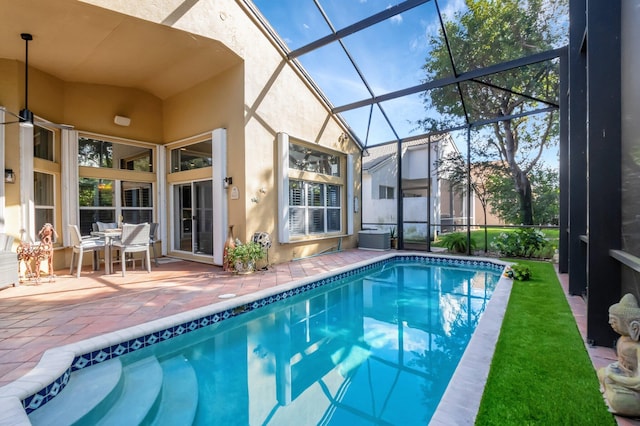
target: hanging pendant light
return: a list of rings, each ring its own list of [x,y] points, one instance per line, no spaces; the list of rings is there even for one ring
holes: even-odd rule
[[[10,111],[3,107],[0,107],[1,110],[17,118],[17,121],[2,122],[0,125],[18,123],[23,127],[33,127],[35,118],[33,112],[29,110],[28,106],[29,94],[29,53],[28,55],[29,41],[33,40],[32,34],[28,33],[21,33],[20,36],[25,42],[25,85],[24,108],[20,110],[18,114]],[[41,124],[48,127],[53,127],[61,129],[72,130],[74,127],[70,125],[53,123],[45,120],[37,120],[36,124]]]
[[[24,99],[25,105],[24,109],[20,110],[19,117],[20,126],[33,127],[33,114],[28,108],[28,85],[29,81],[28,76],[28,53],[29,41],[33,40],[33,36],[28,33],[21,33],[21,37],[25,42],[25,101]]]

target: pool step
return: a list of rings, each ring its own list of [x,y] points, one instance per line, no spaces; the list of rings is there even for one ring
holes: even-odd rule
[[[93,413],[100,412],[113,403],[120,392],[122,372],[122,363],[116,358],[91,367],[73,372],[67,385],[56,397],[29,415],[29,419],[33,425],[73,424],[82,419],[83,422],[91,418]]]
[[[163,371],[158,360],[154,357],[149,357],[128,365],[123,368],[122,375],[124,380],[121,393],[118,399],[104,415],[99,421],[95,422],[96,425],[114,425],[119,426],[133,424],[140,424],[154,406],[161,393],[163,377]]]
[[[161,396],[160,400],[161,404],[159,409],[152,421],[151,424],[155,426],[170,425],[191,425],[195,417],[198,404],[198,382],[195,371],[189,360],[182,355],[179,355],[161,362],[163,373],[163,380]]]

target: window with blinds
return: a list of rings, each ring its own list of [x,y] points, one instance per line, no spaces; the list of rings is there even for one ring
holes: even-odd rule
[[[149,223],[153,222],[152,217],[153,210],[152,195],[152,187],[151,183],[132,182],[123,181],[121,184],[121,193],[123,222],[128,223]]]
[[[298,180],[289,180],[289,232],[295,236],[314,235],[341,231],[341,186],[335,185]]]
[[[379,187],[379,199],[393,199],[395,198],[395,194],[394,187],[393,187],[381,185]]]

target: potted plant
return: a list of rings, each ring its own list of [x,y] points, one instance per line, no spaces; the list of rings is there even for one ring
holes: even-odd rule
[[[391,249],[397,249],[397,240],[396,229],[395,227],[391,227],[390,230],[390,245]]]
[[[244,244],[238,244],[234,247],[230,247],[227,252],[227,262],[236,273],[250,273],[255,271],[257,261],[262,259],[265,257],[266,253],[262,245],[254,242],[248,242]]]

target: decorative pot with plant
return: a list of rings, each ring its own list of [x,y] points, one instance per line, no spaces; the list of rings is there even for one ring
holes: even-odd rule
[[[255,271],[257,261],[262,259],[265,257],[266,253],[264,249],[260,244],[253,242],[248,242],[244,244],[236,244],[236,246],[227,250],[227,259],[229,264],[234,271],[238,273],[250,273]]]
[[[396,229],[395,227],[391,227],[390,230],[390,245],[391,249],[397,249],[397,240]]]

